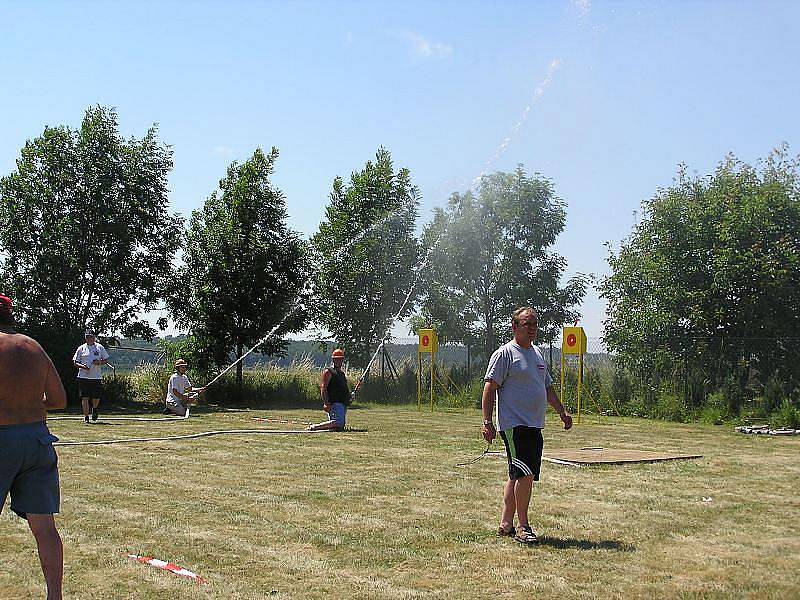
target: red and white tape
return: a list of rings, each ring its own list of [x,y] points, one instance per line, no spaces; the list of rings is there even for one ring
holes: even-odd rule
[[[208,583],[206,580],[193,572],[172,563],[149,557],[140,556],[132,554],[128,554],[127,557],[131,560],[150,565],[154,567],[168,571],[178,576],[182,577],[204,584]]]

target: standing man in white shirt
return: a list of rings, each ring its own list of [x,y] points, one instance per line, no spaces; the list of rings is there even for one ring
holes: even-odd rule
[[[102,392],[102,366],[108,362],[109,354],[103,346],[96,342],[96,331],[88,330],[85,335],[85,343],[78,347],[73,357],[73,364],[78,370],[77,374],[79,395],[81,399],[85,423],[89,423],[89,403],[91,402],[91,415],[92,421],[96,421],[98,417],[98,408]]]
[[[543,444],[542,430],[545,425],[545,412],[548,404],[558,413],[565,429],[572,428],[572,418],[558,399],[545,361],[535,342],[538,329],[538,315],[532,307],[521,307],[514,312],[512,318],[513,339],[494,352],[489,361],[482,398],[483,425],[482,433],[485,440],[491,444],[497,433],[492,418],[496,397],[498,427],[506,449],[509,476],[504,488],[504,502],[498,536],[508,536],[523,544],[529,545],[538,543],[538,537],[529,522],[528,513],[533,481],[539,481]],[[519,529],[514,528],[515,513],[518,518]]]
[[[165,414],[173,414],[181,416],[186,416],[188,409],[188,405],[196,402],[197,395],[205,391],[204,387],[196,388],[192,388],[191,384],[186,373],[188,365],[184,359],[177,359],[174,364],[176,372],[172,374],[169,380],[167,394],[165,400],[166,406],[164,410]]]

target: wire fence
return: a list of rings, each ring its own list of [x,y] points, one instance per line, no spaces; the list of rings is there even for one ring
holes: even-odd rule
[[[581,371],[580,358],[576,355],[562,355],[559,341],[538,346],[549,366],[555,388],[567,407],[575,413],[578,407],[578,382],[580,378],[581,412],[590,414],[651,417],[683,421],[697,419],[718,423],[735,417],[753,420],[767,420],[779,410],[788,411],[788,422],[800,417],[800,340],[773,338],[689,338],[682,340],[680,348],[655,347],[640,360],[634,361],[609,352],[602,338],[588,338]],[[468,407],[479,405],[486,362],[485,356],[467,364],[465,348],[451,348],[447,361],[438,361],[431,375],[429,358],[423,359],[421,366],[409,351],[390,367],[385,362],[375,361],[362,389],[362,397],[373,402],[407,402],[420,396],[423,403],[429,404],[432,378],[435,405]]]
[[[790,424],[800,418],[800,339],[768,337],[724,337],[684,338],[678,347],[656,347],[634,360],[609,352],[601,337],[588,338],[582,371],[577,355],[561,355],[560,341],[538,346],[550,368],[555,388],[565,405],[573,412],[577,412],[579,379],[581,383],[581,412],[591,414],[651,417],[683,421],[697,419],[716,422],[738,418],[743,420],[762,421],[778,418]],[[431,386],[434,406],[460,408],[479,407],[487,358],[464,346],[446,345],[441,347],[432,370],[429,355],[418,358],[416,338],[408,338],[406,344],[390,343],[374,362],[358,392],[359,401],[381,403],[431,403]],[[327,354],[287,356],[288,364],[248,364],[246,387],[254,388],[245,396],[255,398],[265,389],[260,373],[270,371],[272,379],[291,379],[299,369],[312,384],[297,386],[305,394],[316,399],[315,387],[320,368],[329,361]],[[160,389],[164,368],[154,363],[153,368],[139,367],[134,386]],[[297,342],[297,350],[308,351],[303,342]],[[286,396],[285,387],[269,384]],[[231,387],[230,395],[243,394]],[[351,379],[361,374],[352,369]]]

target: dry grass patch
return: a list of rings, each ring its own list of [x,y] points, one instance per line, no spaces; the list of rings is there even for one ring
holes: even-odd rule
[[[66,597],[71,598],[225,598],[385,598],[408,599],[502,597],[729,597],[734,596],[795,597],[800,593],[797,484],[799,440],[739,436],[726,428],[625,419],[588,422],[566,433],[553,423],[545,432],[546,448],[577,448],[591,446],[704,454],[696,461],[577,468],[544,464],[542,482],[535,487],[531,519],[541,535],[541,546],[531,549],[494,537],[506,464],[493,454],[466,468],[454,465],[481,452],[478,411],[421,414],[410,408],[360,407],[350,412],[351,425],[367,431],[308,435],[220,436],[181,441],[60,448],[63,502],[58,522],[66,545]],[[54,421],[50,427],[64,440],[176,435],[222,429],[288,427],[254,422],[252,416],[278,416],[305,421],[320,419],[313,411],[244,411],[202,414],[183,422],[148,423],[132,422],[88,427],[77,421]],[[6,510],[0,520],[0,598],[41,597],[42,583],[31,536],[22,522]],[[210,581],[202,587],[155,569],[125,560],[126,553],[154,556],[187,567]]]

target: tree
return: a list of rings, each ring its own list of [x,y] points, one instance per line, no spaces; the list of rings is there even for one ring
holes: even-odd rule
[[[169,304],[174,316],[190,329],[195,341],[218,366],[226,365],[233,350],[237,359],[269,333],[274,332],[259,348],[260,353],[278,354],[287,346],[282,335],[303,329],[306,320],[299,300],[305,280],[305,248],[300,236],[285,225],[288,217],[284,195],[269,182],[279,152],[274,146],[268,156],[259,148],[242,164],[234,162],[228,167],[226,177],[219,181],[219,190],[212,193],[200,211],[194,211],[190,221],[184,260]],[[242,388],[242,362],[237,365],[237,384]]]
[[[155,124],[142,138],[125,140],[119,135],[116,110],[97,106],[88,109],[78,131],[65,126],[45,127],[43,134],[25,144],[16,163],[16,170],[0,180],[0,256],[7,291],[13,296],[20,328],[37,336],[59,364],[63,345],[82,339],[84,327],[91,326],[101,332],[152,339],[156,332],[140,315],[156,306],[171,270],[171,260],[179,244],[181,217],[167,213],[167,177],[172,167],[172,151],[158,140]]]
[[[642,204],[643,218],[617,253],[609,252],[608,262],[612,272],[600,284],[601,296],[608,300],[608,317],[605,323],[605,343],[625,362],[647,372],[675,363],[692,365],[713,385],[735,372],[743,361],[756,364],[763,374],[779,371],[787,378],[796,377],[797,361],[788,357],[800,337],[800,196],[798,192],[798,160],[788,158],[786,146],[773,152],[760,168],[751,167],[730,155],[708,177],[688,177],[683,165],[674,184]]]
[[[387,332],[412,287],[418,258],[418,243],[414,235],[418,203],[418,189],[412,185],[409,170],[404,168],[395,173],[389,151],[382,148],[377,151],[375,163],[368,161],[362,171],[353,173],[347,185],[339,176],[334,181],[325,219],[312,239],[312,246],[319,257],[314,278],[314,302],[312,308],[315,322],[329,331],[339,342],[347,347],[349,361],[357,365],[365,365],[372,350]],[[398,317],[403,318],[413,309],[413,302],[409,301]]]
[[[583,298],[589,278],[583,275],[572,277],[563,288],[559,286],[566,264],[565,259],[549,249],[565,226],[565,205],[554,193],[552,184],[542,177],[528,177],[520,165],[514,173],[495,173],[482,178],[477,192],[453,193],[445,209],[437,209],[433,220],[424,230],[423,244],[432,254],[430,266],[426,269],[424,291],[420,304],[423,319],[438,325],[446,340],[472,345],[478,342],[486,356],[495,350],[502,333],[509,328],[511,314],[516,307],[529,304],[538,310],[542,340],[552,340],[565,322],[573,321],[579,316],[573,308]]]

